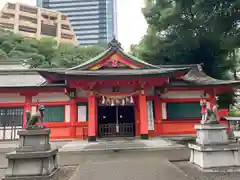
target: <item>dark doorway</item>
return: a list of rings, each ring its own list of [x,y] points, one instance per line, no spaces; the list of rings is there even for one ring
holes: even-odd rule
[[[134,113],[134,106],[99,106],[98,109],[98,132],[100,138],[103,137],[131,137],[135,136],[135,123],[134,118],[135,120]]]

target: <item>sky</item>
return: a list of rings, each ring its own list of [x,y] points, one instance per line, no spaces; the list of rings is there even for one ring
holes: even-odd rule
[[[144,0],[117,0],[117,18],[118,24],[117,22],[118,30],[118,39],[122,45],[125,50],[128,51],[130,47],[131,44],[136,44],[141,40],[142,36],[146,33],[147,25],[145,20],[141,12],[141,9],[144,5]],[[36,4],[36,0],[0,0],[0,8],[2,8],[5,3],[8,2],[19,2],[29,4],[35,6]]]

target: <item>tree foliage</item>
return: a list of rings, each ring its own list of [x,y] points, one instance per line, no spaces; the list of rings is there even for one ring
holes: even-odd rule
[[[155,0],[155,2],[148,0],[147,6],[142,10],[149,25],[147,34],[143,38],[139,44],[132,46],[132,53],[137,56],[150,62],[156,64],[193,64],[202,63],[204,71],[209,75],[218,78],[230,78],[227,75],[229,71],[235,71],[235,68],[239,60],[236,57],[236,51],[240,45],[240,31],[239,27],[240,13],[240,1],[236,0],[169,0]],[[228,100],[224,100],[224,104],[228,104],[232,102],[233,98],[228,98]],[[219,102],[222,100],[219,97]]]
[[[57,43],[57,41],[52,38],[42,38],[39,40],[27,38],[22,36],[18,34],[15,34],[11,32],[0,29],[0,59],[10,60],[13,59],[18,59],[27,60],[32,68],[67,68],[72,67],[81,63],[97,55],[104,50],[105,46],[104,45],[98,46],[99,45],[85,47],[68,44]]]

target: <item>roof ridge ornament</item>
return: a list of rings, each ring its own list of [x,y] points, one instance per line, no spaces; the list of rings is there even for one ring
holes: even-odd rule
[[[117,40],[115,36],[114,36],[112,40],[110,41],[108,45],[109,47],[110,49],[110,47],[117,48],[122,48],[121,45],[121,43]]]

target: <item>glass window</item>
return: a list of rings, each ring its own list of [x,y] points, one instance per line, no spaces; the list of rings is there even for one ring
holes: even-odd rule
[[[182,120],[193,119],[197,119],[201,118],[201,107],[199,102],[188,102],[186,103],[180,102],[172,103],[167,103],[167,108],[166,106],[167,114],[167,119],[170,120]]]
[[[24,108],[22,107],[14,107],[6,108],[2,107],[1,109],[0,107],[0,126],[22,126],[24,113]]]
[[[78,112],[78,122],[84,122],[88,121],[88,103],[79,103],[78,106],[78,110],[77,108]]]
[[[65,113],[64,110],[64,106],[45,106],[44,117],[44,121],[47,122],[64,122]]]

